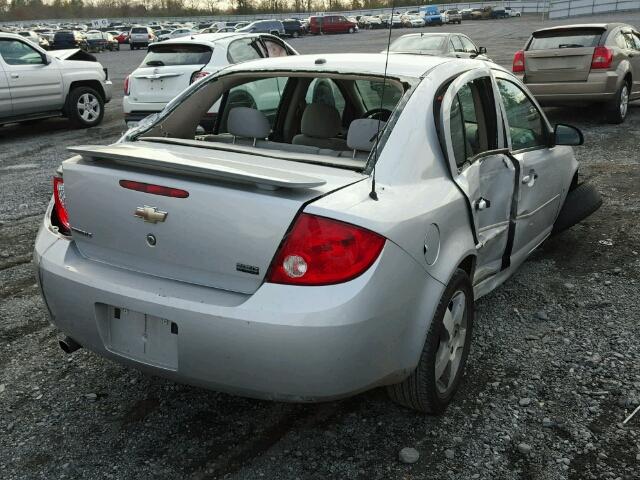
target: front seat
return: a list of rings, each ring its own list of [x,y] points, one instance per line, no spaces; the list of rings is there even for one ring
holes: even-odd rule
[[[341,122],[340,115],[336,108],[325,104],[317,103],[313,103],[308,105],[303,114],[301,121],[301,133],[295,136],[292,140],[292,144],[309,146],[340,151],[349,150],[345,139],[335,138],[341,132]]]

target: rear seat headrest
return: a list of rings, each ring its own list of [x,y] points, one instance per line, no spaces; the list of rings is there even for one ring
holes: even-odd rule
[[[301,132],[304,136],[319,138],[331,138],[336,137],[341,130],[341,119],[338,110],[334,107],[325,104],[317,103],[312,103],[305,108],[301,122]]]
[[[350,149],[361,151],[371,151],[375,143],[378,132],[383,130],[386,122],[375,119],[357,119],[352,121],[349,127],[347,135],[347,144]]]
[[[233,136],[257,139],[264,139],[268,137],[271,129],[267,118],[263,113],[256,109],[245,107],[236,107],[231,109],[228,116],[227,125],[228,132]]]

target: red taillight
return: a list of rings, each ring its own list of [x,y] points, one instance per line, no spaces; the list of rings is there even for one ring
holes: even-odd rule
[[[189,196],[189,192],[185,190],[169,187],[128,180],[120,180],[118,184],[124,188],[150,194],[158,195],[176,198],[186,198]]]
[[[130,77],[131,76],[127,75],[124,80],[124,95],[127,96],[130,94]]]
[[[190,83],[193,83],[200,79],[210,75],[210,72],[202,71],[197,71],[193,73],[190,80]]]
[[[514,54],[512,70],[515,73],[520,73],[525,71],[525,57],[524,52],[523,50],[519,50]]]
[[[52,218],[52,224],[58,227],[60,234],[69,235],[71,230],[68,214],[65,204],[64,182],[62,177],[55,176],[53,179],[53,186],[54,206]]]
[[[325,285],[345,282],[356,278],[368,269],[378,257],[385,243],[385,238],[373,232],[347,223],[309,214],[302,213],[297,219],[274,258],[267,277],[267,281],[273,283],[300,285]]]
[[[607,69],[611,66],[613,59],[613,52],[609,47],[599,46],[594,49],[593,57],[592,55],[591,69]]]

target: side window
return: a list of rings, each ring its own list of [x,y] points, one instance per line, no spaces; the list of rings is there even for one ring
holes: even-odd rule
[[[628,48],[626,39],[622,33],[618,33],[617,35],[616,33],[615,40],[614,38],[617,47],[624,49]]]
[[[260,59],[262,57],[258,50],[254,45],[254,39],[242,39],[233,42],[228,46],[227,57],[229,62],[233,64],[256,59]]]
[[[475,45],[466,37],[465,36],[461,36],[459,37],[463,45],[464,51],[468,53],[476,53],[477,50]]]
[[[0,54],[7,65],[33,65],[44,64],[43,59],[39,52],[23,42],[16,40],[0,40]]]
[[[636,34],[638,33],[633,33],[632,36],[634,41],[635,49],[640,51],[640,35]]]
[[[455,52],[463,52],[464,48],[461,42],[459,37],[457,35],[453,35],[452,37],[451,35],[451,40]]]
[[[340,114],[341,119],[346,105],[344,97],[333,80],[324,78],[316,78],[310,84],[305,97],[306,104],[316,103],[320,103],[335,107]]]
[[[515,150],[547,146],[547,134],[542,115],[534,104],[531,102],[522,89],[512,82],[502,79],[497,79],[499,92],[505,107],[512,145],[512,149]]]
[[[635,50],[636,48],[635,42],[634,41],[633,34],[629,32],[630,33],[624,33],[624,35],[628,49]]]
[[[268,57],[284,57],[289,55],[283,45],[275,41],[267,39],[263,39],[263,42],[266,48]]]
[[[495,112],[495,105],[492,98],[489,79],[477,79],[463,86],[458,92],[451,105],[450,118],[451,142],[453,147],[456,165],[460,168],[475,156],[486,151],[497,148],[497,138]]]

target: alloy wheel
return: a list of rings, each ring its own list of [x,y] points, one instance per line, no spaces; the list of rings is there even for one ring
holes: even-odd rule
[[[460,368],[464,354],[466,342],[467,329],[466,294],[462,291],[458,290],[451,298],[444,315],[443,322],[444,327],[440,337],[440,341],[435,360],[435,372],[436,386],[439,394],[443,396],[447,395],[454,384],[454,380]]]
[[[619,105],[621,117],[625,118],[628,110],[629,98],[628,88],[626,84],[622,86],[622,88],[620,96],[620,105]]]
[[[83,93],[79,98],[77,104],[77,108],[78,114],[83,121],[90,123],[94,121],[99,117],[100,113],[100,105],[99,101],[96,96],[90,93]]]

